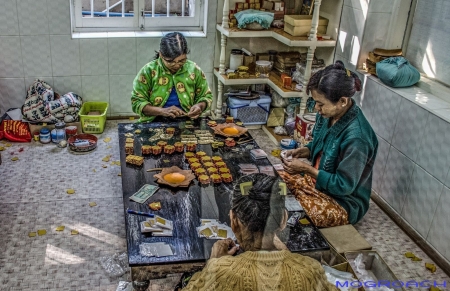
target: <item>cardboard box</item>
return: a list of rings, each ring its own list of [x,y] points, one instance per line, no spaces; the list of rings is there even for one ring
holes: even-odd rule
[[[346,252],[365,250],[371,250],[372,246],[365,240],[351,224],[339,226],[321,229],[319,230],[331,246],[336,249],[338,253],[343,254]]]
[[[394,282],[398,283],[398,279],[390,269],[389,267],[380,255],[376,251],[370,250],[364,250],[360,251],[350,252],[345,252],[344,256],[348,263],[356,278],[360,280],[356,271],[352,266],[349,261],[353,261],[358,255],[362,254],[362,260],[365,265],[365,269],[375,276],[375,280],[379,282],[381,281],[388,282],[391,284]],[[405,291],[406,289],[402,287],[398,287],[394,284],[388,287],[393,289],[396,291]],[[364,291],[365,287],[373,287],[371,286],[366,286],[363,281],[361,284],[362,286],[357,289],[360,291]],[[352,287],[357,287],[356,285]]]
[[[284,27],[284,31],[289,34],[293,36],[309,36],[311,28],[311,25],[307,26],[293,26],[289,24],[285,23]],[[317,33],[320,34],[326,34],[327,28],[327,26],[323,26],[321,25],[317,27]]]
[[[312,15],[284,15],[284,23],[285,21],[284,31],[294,36],[308,36],[311,29]],[[317,29],[317,33],[322,34],[326,34],[327,31],[328,19],[323,17],[319,17],[319,21]]]
[[[347,271],[348,269],[348,262],[345,257],[340,254],[339,254],[331,245],[329,250],[324,250],[308,252],[301,253],[302,255],[311,257],[322,263],[324,263],[329,266],[341,271]]]
[[[39,132],[44,126],[42,123],[36,124],[29,123],[29,125],[30,131],[33,136],[34,132]],[[79,134],[83,133],[82,131],[81,122],[74,122],[70,123],[66,123],[66,127],[71,126],[77,126],[77,133]],[[55,124],[48,124],[44,127],[47,127],[50,131],[55,128]]]

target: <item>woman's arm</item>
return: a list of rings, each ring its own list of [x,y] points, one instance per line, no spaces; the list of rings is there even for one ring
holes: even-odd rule
[[[148,104],[142,109],[142,113],[146,116],[162,116],[174,118],[184,115],[184,111],[183,111],[179,108],[175,106],[173,106],[165,108],[160,107],[152,106]]]
[[[212,101],[212,93],[210,89],[204,73],[201,69],[197,67],[196,70],[197,70],[196,74],[195,85],[195,92],[194,105],[197,105],[202,106],[202,112],[210,108]],[[204,103],[204,105],[200,104]]]

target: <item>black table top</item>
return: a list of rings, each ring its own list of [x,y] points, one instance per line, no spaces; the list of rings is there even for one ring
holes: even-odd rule
[[[176,122],[128,123],[122,123],[118,125],[124,210],[129,262],[129,266],[137,266],[159,264],[197,262],[204,262],[209,258],[211,249],[216,240],[210,240],[198,237],[196,229],[200,224],[200,219],[217,219],[221,222],[230,225],[228,213],[230,208],[230,197],[234,184],[241,176],[238,164],[243,163],[252,163],[258,165],[271,165],[267,159],[254,160],[249,153],[250,148],[259,148],[254,141],[231,148],[225,147],[215,150],[209,145],[197,145],[197,151],[201,150],[211,156],[216,155],[221,156],[233,175],[233,183],[202,185],[195,178],[188,188],[174,188],[161,184],[159,190],[142,205],[128,199],[145,184],[158,185],[153,175],[159,172],[146,172],[150,168],[162,168],[176,166],[182,169],[190,169],[184,158],[184,153],[153,155],[145,155],[144,165],[140,167],[126,164],[125,143],[125,133],[134,133],[138,128],[142,131],[134,136],[134,155],[141,155],[141,146],[155,144],[147,140],[154,134],[148,129],[174,127],[176,131],[173,139],[168,141],[169,145],[180,140],[180,134],[192,134],[195,129],[210,129],[206,124],[207,120],[203,119],[195,121],[194,128],[187,129],[184,121]],[[303,251],[323,249],[329,249],[329,246],[319,232],[313,225],[302,227],[288,228],[279,236],[286,244],[291,251]],[[153,237],[149,234],[142,234],[140,230],[140,222],[145,221],[147,217],[130,214],[126,212],[127,208],[135,210],[154,213],[166,219],[174,221],[173,237]],[[141,255],[139,249],[140,243],[165,242],[171,245],[174,255],[166,257],[149,257]],[[155,212],[149,209],[148,203],[160,201],[162,206],[161,210]],[[220,140],[225,138],[216,135],[215,139]]]

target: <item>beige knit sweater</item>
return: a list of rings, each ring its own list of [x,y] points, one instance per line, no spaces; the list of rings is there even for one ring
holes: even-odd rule
[[[193,276],[188,285],[184,290],[207,290],[226,291],[230,290],[243,291],[252,291],[261,290],[265,291],[298,290],[310,291],[337,290],[336,287],[328,282],[323,269],[319,262],[309,257],[283,250],[284,251],[264,252],[251,252],[249,251],[237,256],[226,256],[216,259],[210,259],[204,269]]]

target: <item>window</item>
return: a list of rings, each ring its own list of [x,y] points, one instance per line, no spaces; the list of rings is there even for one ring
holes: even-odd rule
[[[73,32],[96,32],[119,31],[158,31],[171,30],[196,31],[204,31],[206,19],[207,3],[208,0],[71,0],[73,4],[72,14],[73,20]]]

